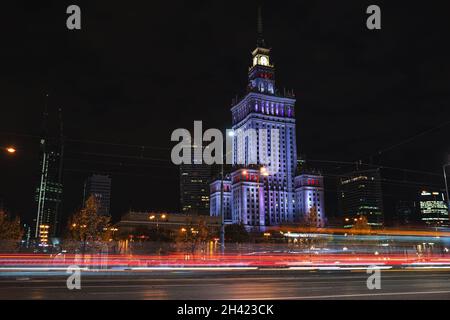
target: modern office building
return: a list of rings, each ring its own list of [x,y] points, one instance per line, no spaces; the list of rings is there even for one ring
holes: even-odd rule
[[[428,226],[439,227],[449,226],[449,218],[447,204],[445,200],[444,192],[433,190],[422,190],[419,195],[420,220]]]
[[[410,201],[402,200],[397,202],[395,208],[395,215],[393,221],[394,226],[398,227],[411,226],[415,226],[418,221],[417,217],[418,209],[417,205],[415,201]]]
[[[98,213],[101,215],[110,215],[111,191],[111,177],[107,175],[95,174],[87,178],[84,185],[83,202],[84,204],[90,196],[94,196],[97,202],[98,206]]]
[[[354,221],[361,216],[365,216],[370,226],[375,228],[383,226],[383,205],[381,183],[381,177],[379,169],[372,169],[368,170],[360,170],[345,174],[341,177],[338,183],[339,191],[340,214],[344,220],[350,222],[345,227],[352,227],[352,221]]]
[[[304,173],[294,178],[295,188],[295,206],[297,214],[296,216],[302,221],[307,221],[311,226],[324,227],[326,222],[325,207],[324,191],[323,176],[317,173]]]
[[[36,189],[36,195],[37,213],[34,222],[33,236],[38,239],[47,239],[58,235],[59,231],[60,211],[61,207],[63,187],[62,180],[63,155],[64,149],[62,135],[62,130],[61,109],[60,112],[60,121],[59,134],[57,138],[50,134],[48,128],[48,115],[47,110],[44,111],[43,132],[40,142],[40,176],[38,185]]]
[[[182,213],[189,214],[195,214],[206,215],[210,214],[210,189],[209,184],[211,180],[212,168],[210,165],[204,164],[201,160],[197,162],[194,158],[196,145],[191,152],[192,158],[191,164],[180,164],[180,205]]]

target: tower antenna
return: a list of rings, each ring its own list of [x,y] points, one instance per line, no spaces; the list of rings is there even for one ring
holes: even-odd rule
[[[262,9],[261,5],[259,5],[257,11],[257,46],[260,47],[265,47],[265,42],[263,36],[263,26],[262,13]]]
[[[46,92],[45,97],[44,108],[42,116],[41,131],[42,139],[46,139],[47,137],[48,129],[47,124],[48,126],[48,112],[49,94],[47,93]]]

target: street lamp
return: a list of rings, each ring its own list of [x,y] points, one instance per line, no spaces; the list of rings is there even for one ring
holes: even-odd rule
[[[13,154],[17,152],[15,151],[17,151],[14,147],[10,146],[6,148],[5,147],[6,152],[10,154]]]
[[[118,232],[118,228],[113,227],[110,229],[112,232],[112,239],[114,239],[114,235],[117,230]]]
[[[159,220],[157,216],[153,215],[152,215],[148,218],[151,220],[152,220],[156,219],[156,223],[157,235],[159,231]]]

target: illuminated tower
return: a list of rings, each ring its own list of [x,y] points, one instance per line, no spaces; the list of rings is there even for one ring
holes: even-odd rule
[[[258,10],[258,31],[257,46],[252,53],[252,64],[249,69],[247,94],[232,106],[232,130],[236,133],[233,139],[233,161],[239,167],[232,174],[232,215],[234,223],[241,223],[254,228],[296,221],[294,179],[296,167],[296,147],[295,114],[294,109],[295,99],[293,94],[279,94],[275,84],[275,68],[270,59],[270,50],[266,45],[262,35],[262,25],[261,12]]]
[[[39,184],[36,189],[37,214],[35,221],[34,236],[42,242],[47,242],[48,237],[53,237],[58,234],[60,207],[62,199],[62,190],[63,192],[62,177],[63,146],[62,137],[62,123],[61,110],[59,110],[59,134],[55,137],[49,134],[48,114],[47,109],[44,111],[43,132],[40,142],[41,151],[40,166],[40,177]]]

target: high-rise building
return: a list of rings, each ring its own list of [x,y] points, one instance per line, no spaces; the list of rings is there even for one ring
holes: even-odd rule
[[[445,199],[444,192],[439,191],[424,190],[420,192],[419,198],[420,218],[422,222],[429,226],[437,227],[442,226],[449,226],[449,218],[447,204]]]
[[[46,109],[44,113],[43,134],[40,143],[40,176],[39,183],[36,189],[37,214],[34,220],[35,223],[33,232],[33,236],[46,242],[48,238],[57,236],[59,231],[60,211],[63,190],[62,177],[63,155],[64,150],[62,136],[62,129],[61,110],[59,110],[60,116],[59,137],[55,138],[49,133],[47,120],[49,116]]]
[[[395,209],[395,215],[393,220],[393,225],[397,227],[410,226],[416,225],[418,221],[417,220],[417,209],[416,202],[414,201],[401,200],[396,202]]]
[[[194,159],[195,150],[196,146],[194,146],[191,153],[192,159],[191,164],[180,164],[180,204],[182,213],[193,214],[202,214],[206,215],[210,214],[210,189],[209,184],[211,180],[212,171],[210,165],[204,164],[200,159],[199,161]]]
[[[295,200],[297,216],[300,218],[300,221],[306,221],[311,225],[318,227],[324,227],[326,222],[323,177],[322,175],[315,173],[303,173],[295,178]]]
[[[223,210],[224,216],[224,222],[229,224],[232,220],[231,213],[231,180],[228,178],[224,178],[223,185],[223,192],[221,192],[222,183],[221,180],[217,180],[213,181],[210,185],[210,216],[221,216],[221,210]],[[223,198],[223,207],[220,206]]]
[[[84,186],[83,203],[91,196],[95,196],[94,197],[97,202],[98,206],[98,213],[101,215],[110,215],[111,189],[111,178],[107,175],[94,174],[87,178],[85,182]]]
[[[353,221],[362,216],[366,217],[369,225],[372,227],[379,227],[383,226],[383,207],[381,183],[381,178],[379,169],[371,169],[367,170],[355,171],[344,175],[340,178],[339,183],[340,214],[349,222],[346,226],[351,228]]]
[[[266,222],[266,199],[271,206],[277,200],[272,197],[265,197],[265,192],[264,179],[260,172],[260,170],[251,168],[242,168],[232,172],[231,176],[232,184],[232,195],[231,199],[232,205],[232,223],[239,223],[251,227],[256,227],[256,228],[268,225]],[[276,222],[278,217],[275,217]]]
[[[248,72],[248,80],[247,93],[241,100],[235,101],[231,109],[232,114],[233,154],[234,169],[231,173],[231,214],[233,223],[241,223],[250,228],[263,230],[265,226],[276,225],[296,221],[294,179],[296,168],[296,147],[295,114],[294,108],[295,100],[293,93],[280,94],[275,85],[275,69],[270,59],[270,50],[266,45],[262,35],[262,24],[261,15],[259,10],[258,21],[258,32],[257,45],[252,54],[252,63]]]

